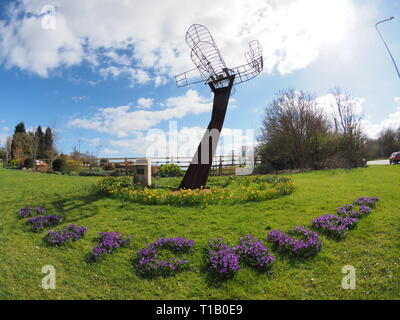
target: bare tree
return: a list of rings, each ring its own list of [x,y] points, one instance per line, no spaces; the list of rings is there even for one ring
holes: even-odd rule
[[[367,156],[366,151],[366,143],[367,139],[362,129],[361,122],[362,118],[357,109],[357,101],[353,96],[337,87],[331,91],[335,99],[334,106],[336,110],[334,117],[335,131],[339,141],[338,144],[338,151],[341,155],[345,167],[351,168],[365,165]]]

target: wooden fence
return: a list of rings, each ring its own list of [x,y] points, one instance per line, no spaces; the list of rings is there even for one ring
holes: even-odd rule
[[[249,159],[233,153],[230,155],[221,155],[215,156],[212,164],[211,175],[234,174],[235,168],[244,167],[249,164]],[[126,171],[139,159],[144,158],[142,157],[107,158],[93,158],[85,160],[80,160],[82,166],[90,170],[103,167],[107,164],[115,168],[125,169]],[[193,157],[151,157],[152,167],[158,167],[165,164],[177,164],[184,172],[188,167]],[[40,161],[46,162],[51,169],[52,166],[52,160],[48,159],[43,159]],[[260,164],[262,160],[258,157],[254,157],[254,165]]]

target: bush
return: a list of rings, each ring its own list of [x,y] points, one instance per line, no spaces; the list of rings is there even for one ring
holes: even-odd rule
[[[183,174],[183,172],[179,166],[175,164],[165,164],[160,167],[160,171],[159,172],[161,177],[173,177],[182,176]]]
[[[10,159],[8,163],[9,167],[19,167],[19,163],[18,160],[14,159]]]
[[[124,169],[114,169],[116,170],[112,171],[110,175],[114,177],[117,177],[126,176],[126,173]]]
[[[115,165],[114,163],[109,163],[109,162],[105,164],[104,165],[104,170],[110,170],[108,171],[114,170],[116,166]]]
[[[65,171],[66,160],[62,158],[58,158],[53,161],[52,166],[53,171],[57,171],[61,172]]]
[[[270,174],[274,172],[274,170],[271,164],[267,163],[265,164],[263,164],[255,166],[253,174]]]
[[[24,161],[24,167],[28,169],[32,168],[33,166],[33,159],[31,158],[26,158]]]
[[[82,171],[83,167],[82,166],[82,162],[77,160],[66,160],[65,163],[64,167],[62,171],[65,172],[77,172]]]
[[[105,171],[97,170],[95,171],[83,171],[79,172],[79,176],[87,176],[104,177],[109,176],[109,173]]]

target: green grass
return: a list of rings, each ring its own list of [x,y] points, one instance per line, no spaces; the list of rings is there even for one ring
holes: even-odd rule
[[[147,206],[93,195],[90,188],[99,178],[50,175],[0,169],[0,299],[400,299],[400,212],[399,208],[400,174],[398,166],[372,166],[368,168],[349,171],[339,170],[323,171],[289,175],[298,188],[293,194],[269,201],[230,205],[214,205],[203,208],[179,208],[171,206]],[[269,228],[289,229],[293,225],[309,225],[312,218],[334,210],[337,206],[348,203],[362,195],[379,196],[382,200],[369,216],[360,221],[358,228],[350,232],[345,240],[339,242],[323,237],[324,244],[322,250],[315,258],[305,261],[291,261],[279,255],[271,275],[261,274],[246,266],[232,279],[222,282],[213,281],[204,269],[203,250],[208,240],[220,236],[236,243],[241,235],[251,234],[264,240]],[[181,236],[196,240],[194,254],[189,255],[191,266],[190,270],[171,277],[149,279],[138,276],[132,263],[137,251],[148,243],[165,236]],[[17,218],[16,211],[24,205],[44,205],[53,213],[63,216],[66,224],[75,223],[89,227],[88,235],[83,240],[56,248],[46,246],[42,239],[44,234],[37,234],[29,231],[23,220]],[[94,244],[96,233],[102,231],[117,231],[135,236],[129,248],[123,248],[95,264],[87,264],[84,259]],[[57,272],[57,290],[43,290],[41,286],[41,270],[44,265],[54,265]],[[356,268],[357,286],[355,290],[345,290],[341,288],[342,267],[349,264]]]

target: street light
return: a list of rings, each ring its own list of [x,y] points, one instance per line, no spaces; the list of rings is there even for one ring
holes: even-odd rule
[[[399,78],[400,80],[400,73],[395,62],[395,61],[389,48],[385,41],[378,28],[379,23],[380,24],[394,19],[394,17],[390,17],[390,18],[380,21],[375,24],[375,27],[386,48],[396,69]]]

